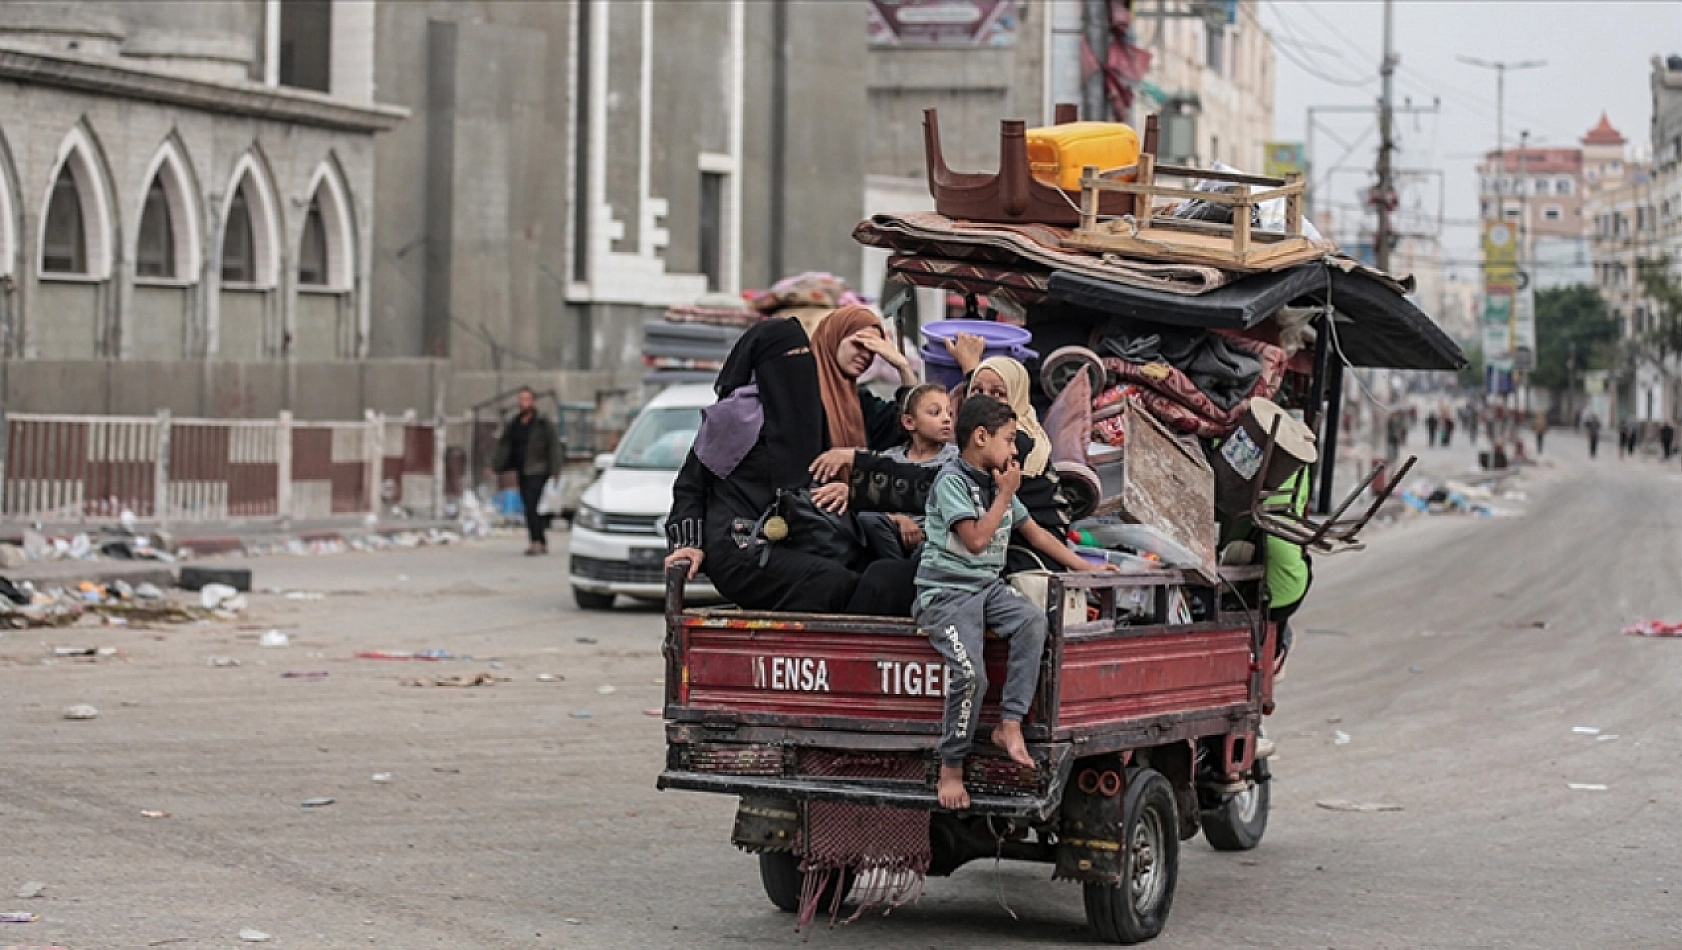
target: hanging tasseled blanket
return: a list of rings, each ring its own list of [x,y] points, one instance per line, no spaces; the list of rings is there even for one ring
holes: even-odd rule
[[[878,807],[829,802],[812,802],[807,804],[802,869],[805,874],[797,929],[806,929],[821,908],[835,921],[849,889],[845,886],[851,878],[855,910],[848,922],[879,906],[886,912],[919,898],[932,857],[929,833],[930,814],[927,810]],[[915,756],[844,754],[806,750],[801,756],[802,774],[857,778],[923,779],[923,763]],[[818,906],[827,891],[832,896],[826,909]],[[839,885],[833,888],[828,885],[839,876]]]

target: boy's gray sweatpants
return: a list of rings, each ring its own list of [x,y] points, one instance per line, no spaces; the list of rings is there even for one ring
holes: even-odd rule
[[[1003,580],[995,580],[979,591],[933,589],[920,595],[915,618],[916,623],[946,660],[946,693],[942,732],[938,748],[942,766],[960,766],[970,751],[988,684],[982,653],[984,633],[989,630],[1008,640],[1009,654],[1001,705],[1003,719],[1021,720],[1026,714],[1034,696],[1047,630],[1045,610],[1029,601]]]

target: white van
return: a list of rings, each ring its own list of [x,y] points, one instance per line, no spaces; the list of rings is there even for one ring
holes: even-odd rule
[[[668,549],[664,526],[672,503],[672,486],[698,432],[702,410],[717,399],[710,385],[684,384],[665,389],[643,408],[626,432],[616,453],[597,458],[601,474],[584,492],[575,515],[570,540],[570,582],[578,607],[589,610],[610,609],[619,594],[656,602],[664,597],[663,561]],[[703,575],[686,587],[687,599],[701,601],[718,599]]]

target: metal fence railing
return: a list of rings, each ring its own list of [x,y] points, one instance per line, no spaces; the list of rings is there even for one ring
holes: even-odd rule
[[[119,519],[126,510],[141,519],[167,522],[280,519],[314,520],[402,510],[412,516],[441,518],[444,510],[445,423],[417,423],[412,416],[394,420],[375,414],[352,422],[299,422],[283,411],[275,419],[247,420],[172,418],[167,412],[148,417],[0,414],[0,521],[83,522]]]

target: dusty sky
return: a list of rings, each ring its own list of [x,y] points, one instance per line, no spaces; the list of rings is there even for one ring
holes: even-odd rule
[[[1496,135],[1496,73],[1457,62],[1460,54],[1491,61],[1546,60],[1544,68],[1507,72],[1505,133],[1509,148],[1518,146],[1520,131],[1529,130],[1532,145],[1572,145],[1596,123],[1603,109],[1634,149],[1648,147],[1650,57],[1682,52],[1682,2],[1467,0],[1397,0],[1394,17],[1394,46],[1401,59],[1395,82],[1397,100],[1427,107],[1440,98],[1440,114],[1398,118],[1398,168],[1441,168],[1446,175],[1444,257],[1453,264],[1476,258],[1477,183],[1474,168],[1480,154],[1494,146]],[[1302,140],[1309,106],[1372,104],[1378,99],[1384,5],[1376,0],[1262,0],[1262,18],[1277,44],[1276,138]],[[1372,116],[1317,114],[1313,158],[1320,195],[1348,211],[1371,180],[1377,134]],[[1440,194],[1436,178],[1404,182],[1402,228],[1434,231]],[[1345,153],[1346,145],[1356,146],[1341,163],[1353,170],[1322,176]]]

